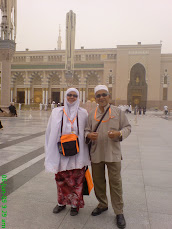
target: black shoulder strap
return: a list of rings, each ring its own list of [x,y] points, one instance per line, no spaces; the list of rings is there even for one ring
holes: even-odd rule
[[[64,112],[62,110],[62,115],[61,128],[61,135],[62,135],[63,123],[63,116]]]
[[[77,122],[78,134],[79,136],[79,125],[78,114],[77,115]]]
[[[110,104],[109,106],[104,113],[97,125],[94,131],[95,132],[96,132],[103,119],[108,111],[110,107]]]
[[[61,134],[62,136],[63,123],[63,116],[64,112],[62,112],[62,116],[61,127]],[[77,122],[78,134],[79,136],[79,127],[78,114],[77,115]]]

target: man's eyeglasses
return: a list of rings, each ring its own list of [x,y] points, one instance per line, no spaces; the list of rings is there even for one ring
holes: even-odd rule
[[[103,94],[98,94],[97,93],[96,98],[100,98],[101,96],[104,97],[105,97],[110,94],[106,93],[101,93]]]
[[[77,98],[79,96],[76,94],[67,94],[68,97],[72,97]]]

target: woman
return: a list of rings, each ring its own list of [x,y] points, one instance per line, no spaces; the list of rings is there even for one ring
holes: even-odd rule
[[[57,186],[58,198],[58,205],[54,208],[53,213],[58,213],[65,209],[67,204],[71,205],[70,215],[74,216],[78,214],[79,208],[84,208],[83,191],[83,182],[85,178],[85,166],[90,165],[90,160],[88,151],[88,147],[85,143],[84,138],[84,130],[87,120],[88,115],[86,110],[79,107],[79,93],[77,89],[73,88],[70,88],[66,91],[64,103],[64,106],[53,109],[52,113],[49,120],[46,132],[45,149],[46,153],[45,164],[46,171],[55,173],[55,178]],[[79,142],[79,153],[73,156],[65,156],[59,153],[58,149],[57,144],[60,140],[61,132],[61,125],[62,127],[62,135],[67,134],[74,133],[78,136]],[[61,121],[63,116],[63,122]]]

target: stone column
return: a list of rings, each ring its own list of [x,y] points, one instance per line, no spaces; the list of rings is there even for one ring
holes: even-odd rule
[[[11,69],[11,60],[15,51],[15,42],[10,40],[0,40],[0,60],[1,78],[1,107],[8,107],[10,103],[10,93]]]
[[[43,89],[43,97],[42,104],[45,104],[45,89]]]
[[[83,90],[83,104],[85,104],[85,87]]]
[[[28,88],[28,105],[30,105],[30,88]]]
[[[27,104],[28,97],[27,96],[27,88],[25,88],[25,104]]]
[[[48,89],[46,89],[46,103],[48,106]]]
[[[80,99],[81,103],[83,98],[82,97],[82,91],[83,89],[81,87],[80,92]]]
[[[63,103],[63,88],[61,88],[60,91],[60,102]]]
[[[11,97],[10,101],[13,102],[13,88],[11,88]]]
[[[63,101],[64,101],[65,96],[67,89],[65,87],[64,90]]]

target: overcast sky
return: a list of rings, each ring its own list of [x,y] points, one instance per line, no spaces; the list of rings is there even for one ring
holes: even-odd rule
[[[172,53],[172,0],[84,0],[17,0],[18,9],[17,10],[17,49],[22,51],[28,48],[31,50],[53,50],[57,48],[57,44],[59,25],[61,25],[62,45],[62,49],[65,49],[65,36],[66,14],[69,10],[73,10],[76,15],[76,33],[75,48],[78,49],[83,45],[85,49],[100,48],[116,48],[117,45],[132,45],[140,42],[143,44],[159,44],[162,39],[162,53]]]

